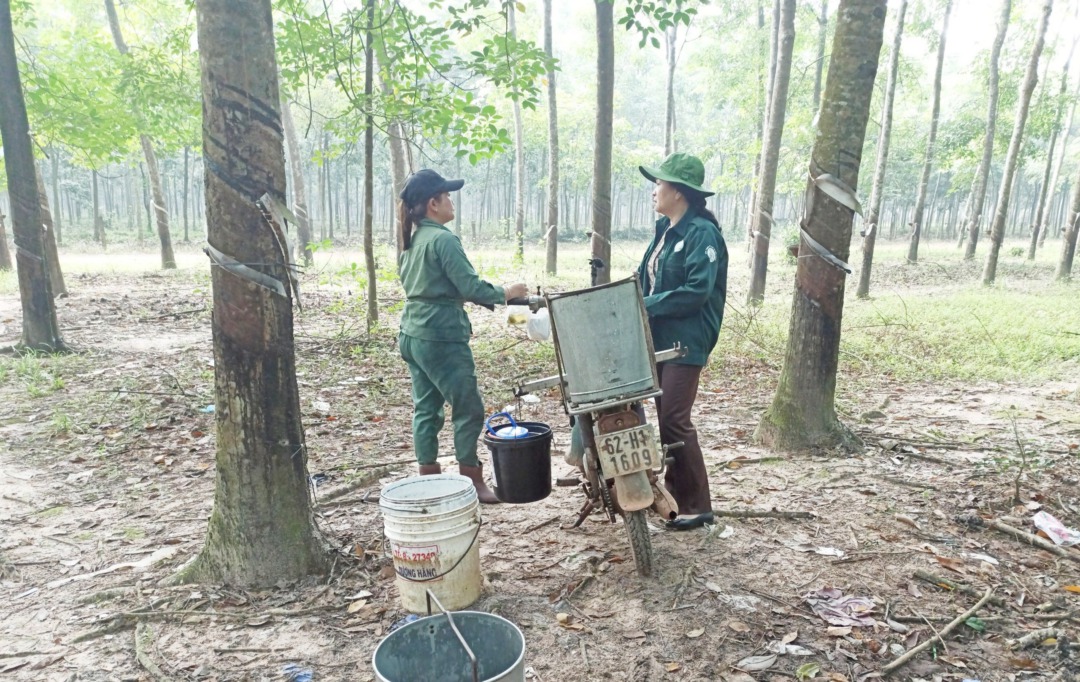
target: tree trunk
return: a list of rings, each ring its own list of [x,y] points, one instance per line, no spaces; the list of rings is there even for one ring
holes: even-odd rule
[[[757,195],[760,190],[759,183],[764,156],[764,145],[768,130],[771,107],[771,98],[774,87],[775,69],[778,52],[777,48],[780,20],[780,8],[782,0],[774,0],[773,5],[772,20],[768,43],[768,71],[767,84],[764,89],[759,114],[761,124],[757,132],[757,151],[754,164],[754,173],[750,201],[748,207],[746,228],[748,249],[752,252],[755,247],[754,228],[756,213],[754,209],[758,205]],[[761,31],[765,27],[763,8],[759,0],[758,9],[758,27]],[[759,88],[765,79],[763,68],[759,78]]]
[[[103,249],[106,248],[105,222],[101,214],[99,191],[98,174],[96,170],[92,170],[92,202],[94,239],[100,243]]]
[[[10,271],[13,266],[11,255],[7,240],[7,234],[5,222],[6,217],[0,209],[0,271]]]
[[[1054,199],[1058,194],[1058,187],[1061,169],[1065,158],[1078,99],[1080,99],[1080,82],[1078,82],[1064,127],[1061,132],[1061,145],[1050,183],[1050,194],[1052,205]],[[1067,210],[1068,202],[1068,192],[1065,190],[1063,198],[1057,201],[1056,210],[1059,214],[1055,217],[1048,214],[1044,217],[1044,223],[1041,227],[1038,244],[1040,247],[1044,244],[1051,225],[1064,222],[1063,212]]]
[[[815,112],[819,109],[820,103],[821,87],[827,42],[828,20],[828,8],[829,0],[821,0],[820,16],[818,20],[818,32],[817,59],[815,63],[815,75],[812,106]]]
[[[1045,36],[1054,0],[1045,0],[1043,6],[1035,41],[1018,99],[1014,127],[1006,160],[1000,192],[991,230],[991,242],[983,272],[982,283],[987,286],[995,282],[999,252],[1004,238],[1010,199],[1010,192],[1017,167],[1032,95],[1038,79],[1038,66],[1044,44]]]
[[[311,242],[311,224],[306,193],[306,188],[303,170],[303,162],[290,106],[287,99],[283,97],[281,101],[282,121],[287,148],[290,168],[294,203],[293,210],[298,222],[297,229],[297,261],[302,259],[305,266],[310,266],[313,261],[313,255],[309,246]]]
[[[869,210],[864,230],[862,245],[862,263],[856,295],[860,298],[868,298],[874,251],[880,220],[890,142],[898,67],[908,0],[901,0],[897,16],[897,23],[891,50],[888,75],[882,112],[882,122],[877,145],[877,154]]]
[[[611,197],[614,69],[614,33],[613,4],[608,0],[594,0],[596,10],[597,60],[597,108],[595,126],[593,176],[592,189],[592,217],[591,252],[592,258],[601,260],[605,266],[598,274],[595,284],[610,283],[611,255]]]
[[[847,260],[854,213],[853,206],[865,133],[877,69],[886,11],[886,0],[841,0],[814,148],[812,154],[796,277],[796,282],[786,354],[773,402],[756,430],[755,439],[776,450],[796,450],[812,447],[857,449],[862,444],[837,418],[834,403],[846,273],[839,265]],[[831,194],[848,196],[847,206],[823,191],[817,182],[832,184]],[[822,177],[830,173],[832,181]]]
[[[373,216],[372,207],[374,196],[373,157],[373,138],[374,120],[370,109],[366,115],[364,137],[364,201],[363,243],[367,284],[367,329],[369,334],[378,322],[377,275],[373,239]],[[374,53],[372,45],[375,16],[375,0],[368,0],[367,13],[367,26],[365,58],[365,93],[366,101],[372,101],[374,83]]]
[[[523,264],[524,260],[525,187],[524,135],[522,118],[521,105],[518,98],[514,98],[512,104],[514,124],[514,184],[515,188],[514,211],[515,236],[516,240],[514,258],[516,263]],[[515,2],[509,2],[505,4],[507,15],[508,29],[513,41],[517,40],[515,9]]]
[[[547,70],[548,120],[548,176],[545,237],[546,243],[546,272],[555,275],[557,271],[558,239],[559,209],[559,151],[556,78],[556,71],[550,65]],[[544,50],[549,59],[553,58],[552,35],[552,0],[544,0]]]
[[[184,232],[184,243],[190,243],[189,220],[189,165],[190,147],[185,145],[184,150],[183,183],[182,184],[183,189],[182,196],[182,209]]]
[[[751,280],[748,293],[748,303],[756,305],[763,301],[766,281],[771,230],[773,223],[774,199],[780,147],[785,123],[786,104],[795,35],[794,20],[796,8],[795,0],[781,0],[780,28],[777,38],[777,59],[773,90],[769,98],[770,103],[769,122],[765,138],[761,167],[761,174],[758,180],[757,204],[753,214],[753,242],[754,246],[751,263]]]
[[[1080,177],[1074,184],[1071,205],[1068,218],[1063,230],[1061,253],[1055,279],[1061,281],[1067,281],[1071,279],[1071,272],[1075,255],[1078,232],[1080,232]]]
[[[152,215],[149,186],[145,169],[145,164],[140,164],[141,185],[142,189],[145,218],[146,233],[149,233],[152,228]],[[144,239],[144,233],[140,226],[138,238],[140,245]],[[104,248],[104,229],[102,225],[101,238],[102,245]],[[95,215],[98,213],[95,207]]]
[[[989,66],[987,120],[983,143],[983,153],[974,179],[966,224],[967,240],[964,255],[966,261],[974,258],[979,237],[993,153],[999,92],[999,61],[1002,48],[1006,35],[1011,12],[1012,0],[1002,0],[996,36],[992,47]]]
[[[262,214],[255,200],[268,195],[272,201],[284,202],[286,185],[270,0],[196,0],[203,99],[203,150],[206,160],[206,206],[212,273],[217,446],[215,499],[205,547],[178,579],[182,581],[224,583],[237,587],[267,587],[327,570],[327,560],[312,514],[307,469],[307,458],[295,371],[292,296],[287,268],[287,244]]]
[[[47,269],[51,287],[51,292],[54,297],[60,297],[68,295],[59,260],[52,213],[49,206],[48,197],[42,174],[35,164],[37,190],[39,195],[43,244],[46,256]]]
[[[675,110],[674,79],[676,64],[677,24],[672,24],[665,32],[667,70],[666,75],[665,136],[665,157],[669,155],[675,151]]]
[[[1034,260],[1037,247],[1045,238],[1045,232],[1048,221],[1049,211],[1046,206],[1052,202],[1055,192],[1053,188],[1057,180],[1056,175],[1053,171],[1055,149],[1058,136],[1061,132],[1061,125],[1067,93],[1070,64],[1078,41],[1074,38],[1068,57],[1063,68],[1058,97],[1058,104],[1047,152],[1047,156],[1043,179],[1034,221],[1032,223],[1031,239],[1028,252],[1028,260]],[[1067,139],[1062,139],[1063,146],[1067,143]]]
[[[940,33],[934,82],[933,88],[931,118],[921,177],[915,206],[907,258],[909,262],[914,263],[918,261],[918,252],[929,180],[933,162],[940,111],[941,87],[943,66],[948,26],[953,0],[946,0],[942,28]]]
[[[56,212],[52,215],[55,232],[55,245],[63,245],[62,230],[61,204],[59,194],[59,150],[53,148],[51,161],[52,169],[51,177],[52,191],[52,202]]]
[[[150,136],[140,131],[139,140],[145,159],[150,182],[153,205],[161,251],[162,269],[176,269],[176,262],[171,241],[168,213],[166,208],[164,194],[156,156]],[[122,55],[129,55],[129,50],[123,38],[113,0],[104,0],[110,28],[118,52]],[[144,125],[139,108],[136,103],[131,103],[140,127]]]
[[[18,349],[59,352],[67,350],[60,334],[47,262],[48,257],[43,237],[40,195],[24,98],[18,68],[9,0],[0,0],[0,138],[3,148],[22,313],[22,334]]]

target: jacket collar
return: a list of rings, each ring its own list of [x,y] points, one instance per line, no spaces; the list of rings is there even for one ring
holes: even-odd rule
[[[426,226],[427,227],[432,227],[443,230],[449,230],[446,227],[429,218],[425,217],[419,222],[418,227]]]
[[[677,224],[671,225],[669,217],[664,216],[656,221],[655,226],[657,237],[669,229],[674,235],[683,233],[692,220],[696,217],[697,213],[693,208],[688,208],[687,212],[685,213]]]

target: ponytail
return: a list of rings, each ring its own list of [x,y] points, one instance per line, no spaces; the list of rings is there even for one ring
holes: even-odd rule
[[[427,201],[407,208],[404,201],[399,201],[398,211],[399,235],[403,250],[408,250],[411,245],[411,239],[414,228],[426,215]]]
[[[693,189],[681,183],[674,183],[677,189],[686,199],[690,209],[713,224],[718,228],[721,228],[719,222],[715,215],[707,207],[707,196],[699,191]]]

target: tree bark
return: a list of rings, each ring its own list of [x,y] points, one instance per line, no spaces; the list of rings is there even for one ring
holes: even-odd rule
[[[1068,219],[1063,229],[1062,245],[1060,258],[1055,278],[1060,281],[1067,281],[1071,279],[1071,272],[1075,255],[1078,232],[1080,232],[1080,177],[1074,184],[1071,204]]]
[[[285,168],[270,0],[197,0],[196,8],[203,100],[203,152],[207,171],[205,199],[212,273],[217,444],[215,500],[205,547],[176,580],[224,583],[239,587],[267,587],[327,570],[327,557],[312,516],[307,470],[307,458],[295,371],[292,302],[286,241],[265,217],[256,202],[267,195],[274,201],[285,203]],[[226,265],[232,261],[247,265],[241,271]]]
[[[1041,228],[1038,245],[1042,247],[1052,224],[1057,221],[1064,222],[1065,215],[1068,205],[1068,192],[1063,192],[1063,198],[1054,202],[1057,196],[1061,170],[1063,165],[1067,149],[1078,100],[1080,96],[1080,82],[1078,82],[1061,135],[1061,144],[1050,183],[1050,200],[1056,215],[1051,215],[1049,211],[1044,217],[1044,223]]]
[[[1012,0],[1002,0],[996,36],[992,46],[989,68],[987,120],[983,143],[983,152],[973,185],[966,224],[967,238],[964,255],[966,261],[974,258],[979,237],[993,153],[999,92],[999,63],[1001,51],[1006,35],[1011,12]]]
[[[611,253],[611,194],[614,74],[614,33],[613,4],[608,0],[594,0],[596,10],[597,60],[597,109],[595,125],[592,203],[592,219],[591,250],[592,258],[603,260],[604,267],[598,274],[595,284],[610,283]]]
[[[952,0],[946,0],[942,28],[940,33],[934,82],[933,88],[931,118],[921,177],[915,206],[907,260],[912,263],[917,262],[929,179],[933,163],[940,112],[941,85],[947,33],[952,4]]]
[[[751,263],[751,279],[748,294],[748,303],[756,305],[763,301],[767,275],[768,257],[773,219],[775,191],[780,149],[785,122],[787,97],[795,34],[794,21],[796,6],[795,0],[781,0],[781,8],[777,46],[776,68],[773,80],[774,86],[769,98],[770,103],[769,122],[765,137],[760,176],[758,182],[757,202],[753,214],[753,251]]]
[[[755,247],[754,228],[756,214],[754,210],[758,203],[757,196],[760,190],[759,184],[764,156],[764,145],[767,134],[771,109],[771,98],[774,87],[775,69],[778,52],[777,48],[780,20],[780,7],[782,0],[774,0],[773,5],[771,28],[768,43],[768,57],[767,61],[768,75],[762,98],[763,104],[759,112],[761,124],[757,132],[758,149],[755,157],[753,182],[751,186],[751,194],[748,206],[746,228],[748,248],[752,254]],[[759,0],[758,9],[758,30],[764,29],[764,12]],[[765,79],[763,72],[759,77],[759,87]]]
[[[666,64],[667,68],[665,89],[666,93],[665,120],[665,157],[676,151],[675,140],[675,110],[674,79],[676,64],[677,25],[672,25],[665,30]]]
[[[105,222],[101,212],[99,192],[98,173],[94,169],[91,174],[92,180],[92,201],[94,238],[100,243],[103,249],[106,248],[107,239],[105,232]]]
[[[860,298],[868,298],[876,238],[881,220],[881,211],[890,143],[897,76],[907,5],[907,0],[901,0],[897,16],[897,23],[891,50],[888,75],[882,112],[882,123],[878,138],[876,163],[869,209],[865,226],[862,244],[862,263],[856,295]]]
[[[369,334],[378,322],[377,278],[373,239],[373,216],[372,207],[374,195],[373,164],[373,141],[374,118],[370,109],[365,118],[364,145],[364,209],[363,242],[367,283],[367,329]],[[374,51],[372,46],[375,17],[375,0],[367,0],[367,24],[365,59],[365,81],[364,90],[366,101],[372,102],[374,82]]]
[[[150,182],[153,205],[161,251],[162,269],[176,269],[176,262],[171,240],[169,222],[158,164],[151,138],[140,130],[139,140],[145,159]],[[110,28],[117,50],[122,55],[129,55],[129,49],[123,38],[113,0],[104,0]],[[138,105],[133,102],[132,107],[140,126],[144,125]]]
[[[546,243],[546,272],[553,275],[557,273],[559,207],[559,146],[557,105],[556,72],[553,66],[549,64],[547,71],[548,127],[548,172],[545,237]],[[552,30],[552,0],[544,0],[544,50],[549,60],[553,59]]]
[[[516,242],[514,259],[518,263],[524,263],[525,184],[524,135],[521,106],[518,98],[513,98],[512,107],[514,123],[514,184],[515,188],[514,211],[515,237]],[[505,4],[507,15],[508,29],[512,40],[517,41],[515,9],[515,2],[509,2]]]
[[[1012,184],[1019,161],[1021,147],[1032,95],[1038,81],[1038,66],[1043,48],[1047,28],[1054,0],[1045,0],[1038,25],[1035,43],[1033,47],[1018,101],[1013,131],[1003,173],[1003,179],[991,230],[991,241],[983,271],[982,282],[985,287],[995,282],[999,253],[1004,238]]]
[[[68,296],[68,293],[59,261],[54,224],[44,181],[40,170],[35,163],[36,179],[36,184],[39,196],[40,206],[43,244],[46,256],[46,260],[52,295],[56,297]]]
[[[302,260],[305,266],[311,266],[313,255],[309,246],[311,242],[311,223],[308,205],[301,152],[290,107],[287,98],[283,97],[281,101],[282,121],[288,154],[294,204],[293,211],[298,221],[297,232],[296,261]]]
[[[813,447],[858,449],[861,443],[837,418],[834,403],[846,273],[840,266],[848,257],[861,155],[877,69],[886,11],[886,0],[841,0],[836,16],[837,22],[810,169],[796,277],[794,298],[786,354],[773,402],[756,430],[755,439],[776,450],[797,450]],[[852,199],[845,205],[831,195],[845,195]],[[830,183],[832,194],[826,194],[819,185]]]
[[[189,168],[190,146],[184,146],[184,158],[182,192],[182,211],[184,231],[184,243],[190,243],[189,224]]]
[[[9,0],[0,0],[0,129],[11,214],[22,315],[22,334],[18,349],[58,352],[67,350],[60,334],[47,262],[48,257],[43,237],[40,196],[25,104],[18,68]]]

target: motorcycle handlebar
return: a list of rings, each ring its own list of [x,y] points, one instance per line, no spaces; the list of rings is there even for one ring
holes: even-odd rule
[[[541,307],[546,307],[546,300],[543,296],[531,295],[526,297],[517,297],[506,300],[507,305],[515,305],[528,306],[534,310]]]

